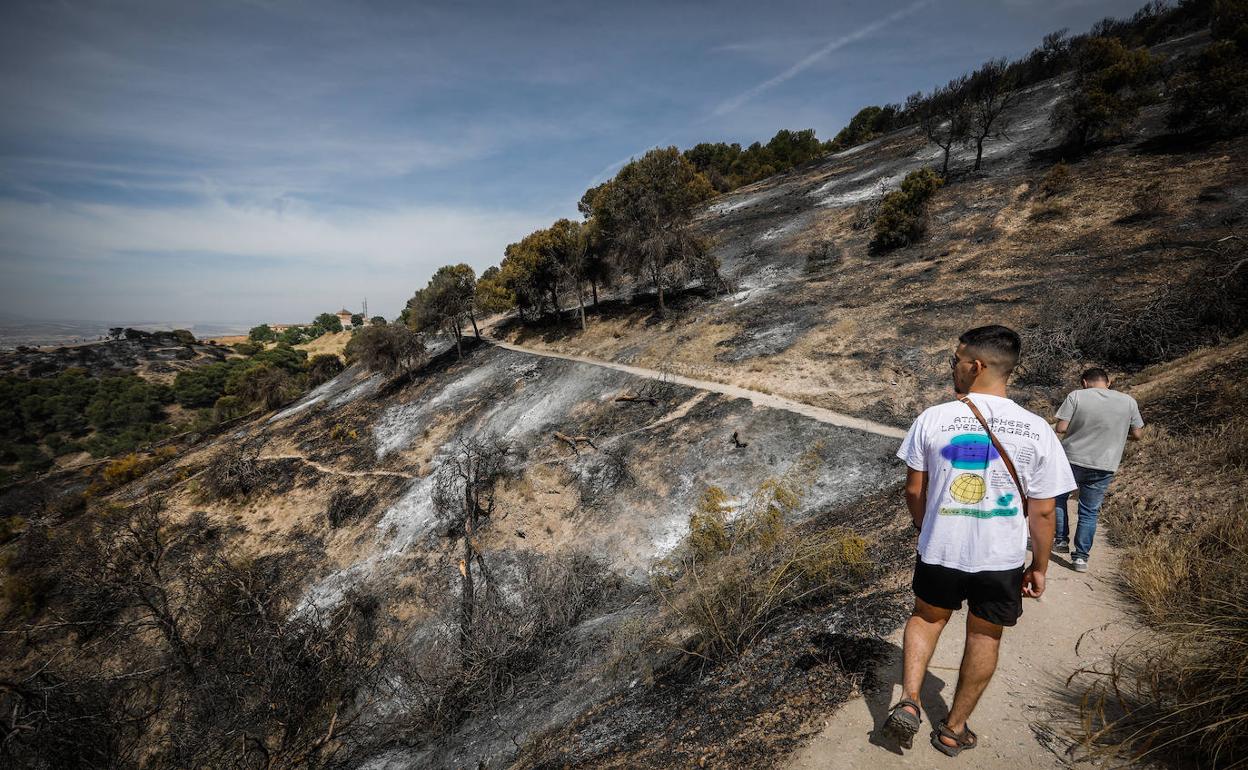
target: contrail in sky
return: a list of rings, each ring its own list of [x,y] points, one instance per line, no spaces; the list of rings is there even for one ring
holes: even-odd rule
[[[797,62],[781,73],[721,103],[710,113],[694,123],[700,123],[713,118],[720,117],[739,108],[745,103],[762,93],[793,78],[833,52],[873,34],[883,28],[906,17],[927,6],[933,4],[936,0],[918,0],[859,29],[835,39]],[[633,158],[636,154],[606,166],[589,182],[591,187],[609,178],[610,174]],[[649,144],[645,149],[665,145],[664,141]]]
[[[935,0],[917,0],[917,1],[855,31],[831,41],[821,48],[800,60],[781,73],[723,102],[712,111],[711,117],[719,117],[735,110],[751,99],[768,90],[785,82],[809,68],[828,55],[881,29],[931,4]]]

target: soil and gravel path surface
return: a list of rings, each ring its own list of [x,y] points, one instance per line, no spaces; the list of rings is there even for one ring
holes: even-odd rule
[[[897,648],[878,669],[874,685],[829,716],[822,731],[790,759],[790,770],[846,770],[860,768],[1013,768],[1017,770],[1073,766],[1078,758],[1067,751],[1074,744],[1069,735],[1078,722],[1077,700],[1085,674],[1078,675],[1069,688],[1066,680],[1078,671],[1101,664],[1134,630],[1114,580],[1119,557],[1102,535],[1094,548],[1092,570],[1084,575],[1071,570],[1067,556],[1055,554],[1049,568],[1046,592],[1039,600],[1025,599],[1024,614],[1015,628],[1005,630],[997,672],[969,722],[980,738],[980,746],[951,760],[929,745],[932,720],[943,718],[951,704],[963,647],[965,610],[954,615],[942,636],[922,691],[923,723],[911,749],[902,751],[890,738],[878,737],[876,727],[900,696],[900,629],[888,640]]]
[[[569,361],[612,369],[639,377],[657,380],[749,400],[755,405],[788,411],[825,423],[898,439],[903,438],[905,434],[904,430],[767,393],[713,381],[695,379],[645,368],[574,355],[560,353],[520,346],[487,336],[486,340],[492,344],[504,349],[532,355]]]
[[[271,454],[261,455],[256,459],[265,460],[276,460],[289,459],[298,460],[325,474],[353,477],[380,476],[396,477],[409,480],[416,477],[411,474],[407,474],[395,471],[379,470],[368,470],[354,471],[335,468],[310,459],[301,454],[285,453],[287,454]]]

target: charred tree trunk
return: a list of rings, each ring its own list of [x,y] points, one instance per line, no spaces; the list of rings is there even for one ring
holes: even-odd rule
[[[594,308],[597,308],[599,300],[598,295],[598,289],[596,280],[592,280],[591,283],[593,303]]]
[[[660,317],[665,317],[665,308],[664,293],[662,283],[662,266],[656,263],[651,264],[651,276],[657,292],[658,312]]]
[[[463,359],[462,343],[459,322],[453,318],[448,325],[448,331],[454,336],[458,359]]]
[[[471,543],[471,536],[465,536],[463,553],[459,567],[462,578],[459,637],[461,653],[465,666],[467,662],[466,654],[472,643],[474,607],[475,603],[475,590],[473,572],[473,549]]]
[[[469,316],[474,332],[475,337],[478,341],[481,340],[481,334],[478,327],[475,317],[475,312],[469,310]]]

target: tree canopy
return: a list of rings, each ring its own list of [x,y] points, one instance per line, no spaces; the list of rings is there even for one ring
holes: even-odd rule
[[[696,208],[715,193],[710,183],[675,147],[654,149],[625,165],[611,182],[592,201],[592,212],[605,244],[621,267],[630,274],[648,279],[656,290],[660,314],[665,312],[664,287],[692,276],[701,276],[715,272],[717,266],[709,256],[704,239],[693,232],[691,225]]]
[[[471,321],[475,329],[475,318],[474,299],[476,284],[475,270],[465,264],[440,267],[430,279],[426,287],[417,291],[406,305],[406,324],[414,331],[428,333],[443,332],[453,337],[460,357],[462,357],[462,330],[465,322]]]

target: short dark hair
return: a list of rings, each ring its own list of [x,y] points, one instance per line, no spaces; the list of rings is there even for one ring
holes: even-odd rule
[[[1081,374],[1081,381],[1094,382],[1102,381],[1109,382],[1109,375],[1103,368],[1097,367],[1090,367]]]
[[[988,363],[1007,375],[1012,372],[1019,360],[1021,353],[1021,340],[1018,334],[1010,328],[1000,325],[990,325],[969,329],[958,338],[960,343],[989,359]]]

